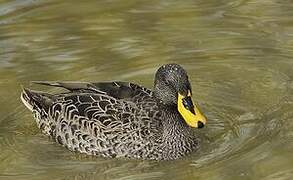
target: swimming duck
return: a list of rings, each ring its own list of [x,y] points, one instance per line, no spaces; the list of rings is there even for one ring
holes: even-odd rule
[[[106,157],[117,157],[159,160],[171,160],[176,159],[188,154],[193,151],[197,150],[199,146],[199,140],[194,134],[193,128],[202,128],[206,122],[206,118],[200,111],[197,105],[193,104],[191,86],[186,72],[179,64],[167,64],[160,67],[156,72],[153,91],[137,84],[126,82],[100,82],[96,83],[78,82],[67,82],[35,81],[36,84],[65,88],[68,91],[57,94],[52,94],[44,92],[35,91],[24,88],[21,94],[21,99],[25,106],[32,112],[38,127],[45,134],[51,137],[58,143],[70,150],[88,154]]]

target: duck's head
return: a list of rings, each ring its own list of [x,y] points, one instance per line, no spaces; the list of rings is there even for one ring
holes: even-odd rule
[[[159,101],[160,106],[163,106],[171,108],[176,108],[177,110],[188,125],[192,127],[202,128],[206,123],[206,118],[200,111],[197,105],[193,103],[192,98],[192,91],[190,83],[188,79],[188,76],[186,72],[180,65],[176,64],[167,64],[160,67],[156,73],[155,77],[154,94],[155,98]]]

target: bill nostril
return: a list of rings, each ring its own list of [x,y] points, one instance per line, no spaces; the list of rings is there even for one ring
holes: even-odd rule
[[[204,125],[201,121],[198,121],[197,125],[198,123],[198,128],[203,128],[204,126]]]

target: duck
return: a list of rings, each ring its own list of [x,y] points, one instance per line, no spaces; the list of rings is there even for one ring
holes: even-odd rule
[[[196,134],[197,129],[203,128],[207,121],[206,117],[192,99],[192,90],[187,73],[183,67],[177,64],[172,63],[163,65],[157,70],[154,80],[154,86],[152,90],[134,83],[118,81],[108,82],[49,81],[31,81],[36,84],[57,87],[64,89],[61,93],[51,93],[23,88],[21,95],[21,100],[28,110],[32,113],[38,127],[42,133],[50,137],[59,144],[72,151],[80,153],[108,158],[120,158],[150,160],[174,160],[185,156],[199,149],[200,139]]]

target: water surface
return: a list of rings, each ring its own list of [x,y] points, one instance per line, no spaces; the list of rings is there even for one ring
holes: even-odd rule
[[[290,0],[279,1],[271,0],[264,1],[250,0],[197,0],[177,1],[91,0],[87,2],[63,0],[0,0],[0,153],[0,179],[158,179],[221,179],[225,180],[250,179],[293,179],[293,173],[293,60],[293,6]],[[181,64],[188,71],[195,99],[210,120],[205,129],[196,130],[202,142],[200,150],[183,159],[169,162],[107,159],[82,155],[70,152],[40,133],[35,124],[31,115],[21,103],[19,97],[22,86],[28,87],[31,80],[54,80],[103,81],[118,80],[136,82],[152,89],[153,74],[160,65],[171,62]],[[45,88],[51,92],[57,92],[59,89]],[[42,91],[45,87],[31,86]]]

